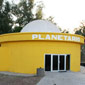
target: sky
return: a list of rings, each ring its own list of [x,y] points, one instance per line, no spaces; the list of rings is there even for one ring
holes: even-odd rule
[[[43,14],[44,12],[44,17],[46,18],[50,16],[54,17],[54,20],[57,24],[59,26],[64,30],[65,29],[69,30],[70,33],[73,33],[74,28],[78,28],[79,27],[81,22],[84,21],[85,21],[85,0],[35,0],[35,2],[42,1],[44,5]],[[20,1],[18,0],[13,0],[15,3],[18,3]],[[8,1],[12,1],[12,0],[8,0]]]

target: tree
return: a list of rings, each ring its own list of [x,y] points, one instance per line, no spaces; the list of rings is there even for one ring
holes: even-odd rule
[[[43,3],[39,5],[38,4],[35,16],[35,19],[43,19],[43,12],[42,11],[43,7]]]
[[[16,23],[18,23],[20,27],[23,27],[24,26],[28,23],[33,20],[33,16],[34,16],[32,12],[33,8],[34,3],[33,5],[34,1],[35,0],[21,0],[19,4],[18,5],[14,4],[14,6],[12,8],[12,13],[15,14],[13,15],[17,17]]]
[[[54,17],[50,16],[47,18],[47,20],[56,25],[57,25],[54,21]]]
[[[81,35],[85,37],[85,26],[84,22],[81,22],[81,26],[80,26],[77,28],[75,28],[75,34]],[[81,47],[81,61],[85,56],[85,45],[84,43]]]
[[[0,0],[0,6],[2,6],[3,0]]]
[[[37,10],[36,10],[35,14],[33,13],[33,10],[36,5],[36,4],[34,4],[34,0],[21,0],[20,3],[17,6],[16,4],[13,4],[13,6],[11,10],[12,10],[12,13],[17,18],[16,22],[14,23],[19,24],[19,26],[14,28],[15,29],[17,28],[16,33],[17,31],[20,32],[21,29],[20,28],[23,28],[26,24],[28,24],[29,22],[33,21],[33,20],[42,19],[43,18],[43,13],[42,13],[43,5],[40,5],[41,3],[37,6]],[[18,29],[19,28],[19,29]],[[15,31],[14,32],[15,32]]]
[[[13,29],[13,32],[20,32],[22,28],[23,27],[17,26]]]
[[[9,2],[6,2],[5,5],[2,5],[2,9],[0,11],[0,34],[8,33],[12,32],[12,27],[13,23],[11,13],[10,12],[11,10]]]
[[[64,33],[69,33],[69,31],[65,29],[61,32]]]
[[[15,32],[20,32],[23,27],[30,22],[34,20],[43,19],[44,19],[43,16],[43,6],[44,6],[42,2],[38,2],[40,3],[38,5],[34,3],[34,0],[20,0],[20,3],[18,4],[13,4],[15,3],[9,4],[9,2],[6,2],[4,6],[2,3],[3,3],[3,0],[0,0],[0,4],[1,8],[0,13],[0,34],[8,33]],[[53,19],[54,19],[54,18],[50,16],[48,19],[46,19],[44,20],[48,20],[55,24],[56,24]],[[36,8],[36,10],[34,14],[33,12],[35,8]],[[16,17],[16,19],[14,22],[14,17]]]
[[[76,28],[75,34],[83,35],[82,34],[81,29],[77,30]]]
[[[77,28],[75,28],[75,34],[79,34],[80,35],[85,36],[85,26],[84,22],[81,22],[81,26],[80,26]]]

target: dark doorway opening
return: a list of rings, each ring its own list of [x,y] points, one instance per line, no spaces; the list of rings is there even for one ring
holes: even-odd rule
[[[70,55],[67,55],[66,58],[66,70],[70,70]]]
[[[51,55],[45,55],[45,71],[51,71]]]
[[[64,70],[64,66],[65,60],[65,55],[60,55],[60,66],[59,64],[60,68],[59,70]]]
[[[58,70],[58,55],[53,55],[53,70]]]
[[[66,71],[70,70],[70,55],[68,54],[46,54],[45,57],[45,71]]]

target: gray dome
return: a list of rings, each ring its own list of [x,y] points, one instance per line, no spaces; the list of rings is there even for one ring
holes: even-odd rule
[[[36,20],[34,21],[33,21],[29,23],[24,27],[23,28],[21,31],[22,32],[52,32],[61,33],[60,29],[55,26],[57,25],[55,25],[50,22],[46,20]]]

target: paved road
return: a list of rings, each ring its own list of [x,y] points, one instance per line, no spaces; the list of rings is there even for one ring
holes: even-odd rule
[[[85,85],[85,74],[80,72],[56,72],[50,73],[52,72],[47,72],[45,77],[43,77],[37,85]]]

